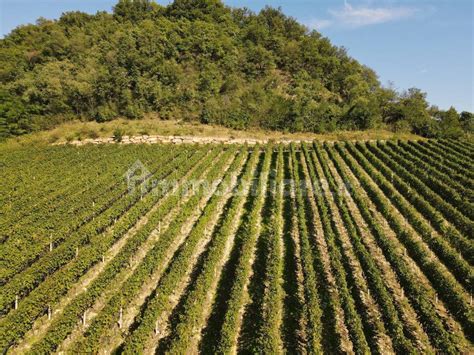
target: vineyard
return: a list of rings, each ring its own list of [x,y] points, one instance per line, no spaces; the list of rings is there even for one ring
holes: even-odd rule
[[[474,353],[474,143],[449,140],[271,144],[261,145],[101,145],[15,148],[0,156],[0,349],[8,354],[79,353],[273,353]]]

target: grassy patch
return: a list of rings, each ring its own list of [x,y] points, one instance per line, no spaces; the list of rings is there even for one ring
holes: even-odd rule
[[[394,139],[415,140],[424,138],[413,134],[405,133],[397,133],[384,129],[376,129],[364,131],[342,131],[323,134],[303,133],[289,133],[256,129],[243,131],[230,129],[220,126],[172,120],[161,120],[150,115],[141,120],[130,120],[120,119],[104,123],[75,121],[62,124],[51,130],[38,132],[15,138],[8,139],[6,144],[46,144],[91,138],[114,137],[114,132],[121,131],[123,136],[155,135],[176,136],[223,137],[280,140],[306,140],[310,139],[324,141],[363,140],[387,140]]]

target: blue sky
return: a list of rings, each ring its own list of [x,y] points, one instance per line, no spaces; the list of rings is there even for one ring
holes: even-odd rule
[[[377,71],[382,83],[386,85],[391,81],[397,89],[402,90],[412,87],[418,87],[428,93],[428,101],[446,110],[452,105],[460,111],[465,110],[474,112],[474,95],[473,91],[474,75],[473,65],[474,53],[473,19],[474,18],[473,0],[261,0],[224,0],[227,5],[238,7],[247,7],[256,11],[267,5],[282,8],[285,13],[294,17],[309,27],[318,30],[336,45],[346,47],[350,55]],[[76,10],[94,13],[99,10],[110,10],[116,0],[0,0],[0,32],[2,36],[6,35],[16,26],[26,23],[34,23],[38,17],[57,18],[62,12]],[[156,1],[163,4],[170,1]]]

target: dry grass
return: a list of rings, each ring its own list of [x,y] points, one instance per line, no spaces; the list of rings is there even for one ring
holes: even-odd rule
[[[219,126],[169,120],[160,120],[150,116],[141,120],[130,120],[120,119],[104,123],[75,121],[63,124],[51,130],[31,134],[7,140],[8,146],[36,144],[47,144],[57,142],[64,142],[89,138],[112,137],[115,130],[120,129],[124,135],[132,136],[145,135],[184,136],[213,137],[242,138],[260,139],[291,140],[310,139],[324,141],[357,140],[372,140],[379,139],[383,140],[396,139],[412,140],[422,138],[416,135],[407,133],[397,133],[384,129],[377,129],[365,131],[342,131],[323,134],[303,133],[288,133],[255,129],[244,131],[234,130]]]

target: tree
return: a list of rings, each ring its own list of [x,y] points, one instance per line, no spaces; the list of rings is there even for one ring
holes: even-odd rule
[[[399,119],[407,121],[412,128],[413,133],[425,136],[433,136],[435,133],[435,121],[428,115],[428,104],[426,100],[426,93],[416,88],[411,88],[402,94],[398,103],[399,107],[394,107],[399,110],[400,115]]]
[[[199,20],[210,21],[214,20],[219,22],[224,20],[226,15],[230,14],[230,11],[226,8],[220,0],[174,0],[172,4],[166,8],[166,12],[168,16],[182,18],[186,18],[192,21]]]
[[[70,12],[66,12],[62,14],[59,20],[59,23],[65,26],[72,27],[72,26],[80,28],[86,26],[90,21],[94,20],[94,16],[83,12],[77,11],[72,11]]]
[[[348,55],[345,48],[337,47],[316,31],[311,31],[278,9],[266,7],[257,14],[245,9],[232,9],[219,0],[176,0],[166,7],[149,0],[118,0],[112,14],[101,12],[91,15],[79,12],[64,13],[58,21],[39,18],[36,25],[21,26],[0,40],[0,83],[6,94],[2,99],[2,125],[19,135],[64,120],[77,118],[104,121],[120,116],[135,119],[153,110],[159,117],[196,120],[239,128],[260,127],[285,130],[322,132],[337,129],[366,129],[378,126],[381,122],[395,129],[411,131],[426,136],[432,136],[443,131],[455,136],[460,124],[448,116],[445,120],[427,109],[426,94],[415,88],[401,94],[392,88],[382,87],[374,71],[362,65]],[[472,131],[472,117],[465,114],[459,119],[461,128]]]
[[[200,70],[200,75],[199,79],[198,88],[201,93],[203,97],[207,97],[211,96],[218,95],[223,83],[223,79],[217,66],[214,64],[208,63],[206,67]]]
[[[128,21],[135,22],[140,21],[151,16],[155,12],[157,12],[162,8],[154,2],[150,0],[119,0],[116,6],[115,4],[113,11],[115,19],[116,18],[120,21]]]
[[[466,111],[463,111],[460,115],[460,122],[462,126],[465,131],[470,133],[474,133],[474,114]]]
[[[37,129],[31,119],[32,116],[38,114],[38,108],[25,102],[15,95],[12,95],[5,90],[0,90],[0,135],[2,136],[19,135],[27,133],[33,130]]]
[[[0,116],[0,141],[4,139],[9,136],[9,132],[6,120],[6,118]]]
[[[348,128],[353,128],[361,130],[364,130],[376,127],[380,120],[380,112],[375,100],[368,100],[365,98],[360,98],[352,105],[348,111],[345,116],[345,122]]]
[[[256,78],[266,76],[275,66],[272,54],[262,46],[258,45],[259,46],[251,46],[246,50],[246,54],[244,66],[244,70],[247,75],[252,78]]]
[[[441,121],[439,122],[440,136],[447,138],[459,138],[463,133],[459,115],[455,109],[452,106],[448,111],[442,112],[441,117]]]

